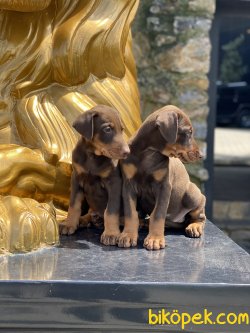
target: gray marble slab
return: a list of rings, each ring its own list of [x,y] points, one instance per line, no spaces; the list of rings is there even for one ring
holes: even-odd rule
[[[250,311],[250,256],[210,222],[207,222],[204,236],[200,239],[192,239],[185,236],[183,232],[166,231],[167,246],[164,250],[151,252],[144,249],[142,245],[145,234],[141,232],[138,247],[129,249],[102,246],[99,242],[101,231],[93,229],[80,230],[71,237],[63,236],[59,247],[36,251],[32,253],[6,256],[0,256],[0,331],[19,332],[30,330],[34,332],[49,332],[53,331],[68,332],[144,332],[148,331],[181,332],[177,326],[168,327],[160,325],[152,327],[147,322],[148,308],[153,307],[157,309],[168,308],[194,312],[206,307],[213,309],[215,313],[221,311]],[[236,328],[229,325],[224,327],[199,325],[195,327],[189,327],[182,332],[250,332],[250,327],[245,325]]]

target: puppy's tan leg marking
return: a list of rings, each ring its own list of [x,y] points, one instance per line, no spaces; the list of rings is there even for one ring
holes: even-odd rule
[[[101,243],[105,245],[116,245],[119,237],[120,236],[119,219],[119,214],[109,214],[106,209],[104,213],[104,223],[105,229],[101,236]]]
[[[144,247],[149,250],[159,250],[165,248],[166,244],[165,243],[164,231],[165,227],[165,219],[153,220],[153,215],[150,219],[149,229],[149,233],[145,239],[144,242]]]
[[[107,186],[108,194],[108,202],[106,208],[104,212],[104,231],[101,237],[100,242],[105,245],[116,245],[120,234],[120,206],[121,200],[122,184],[122,180],[119,173],[116,173],[113,177],[109,186]]]
[[[206,197],[202,196],[202,201],[199,207],[189,212],[190,219],[190,223],[189,224],[186,228],[185,231],[188,236],[194,238],[199,238],[203,234],[206,218],[204,209],[205,203],[205,198]]]
[[[138,235],[139,221],[138,214],[136,210],[136,203],[131,199],[133,198],[129,198],[129,202],[131,211],[131,215],[132,216],[128,217],[125,216],[124,221],[124,229],[119,238],[118,242],[118,246],[127,248],[132,246],[133,247],[137,246]]]
[[[65,221],[61,223],[59,227],[60,229],[60,233],[63,235],[69,235],[73,234],[76,230],[79,223],[79,219],[81,214],[81,207],[84,196],[82,192],[81,192],[76,195],[76,197],[73,206],[70,206],[68,211],[68,215]]]
[[[164,186],[160,188],[158,192],[156,197],[156,201],[154,209],[150,216],[149,228],[149,232],[147,236],[144,241],[144,247],[149,250],[158,250],[162,249],[166,246],[165,243],[164,231],[165,229],[165,220],[167,213],[167,211],[169,204],[170,197],[172,189],[172,186],[169,181],[169,168],[164,176],[167,180]]]

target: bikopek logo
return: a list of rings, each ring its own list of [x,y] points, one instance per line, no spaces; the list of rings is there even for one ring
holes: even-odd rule
[[[166,309],[156,310],[148,309],[148,324],[153,325],[179,325],[183,331],[187,325],[227,325],[249,325],[249,313],[239,313],[237,314],[232,312],[228,313],[220,313],[216,315],[213,315],[213,312],[205,309],[201,312],[194,313],[192,315],[186,312],[179,312],[179,310],[175,310],[169,311]]]

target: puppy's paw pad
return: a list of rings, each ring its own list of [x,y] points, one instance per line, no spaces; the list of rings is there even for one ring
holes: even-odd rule
[[[120,235],[120,233],[111,233],[103,232],[103,234],[101,236],[100,242],[105,245],[107,246],[112,245],[116,245]]]
[[[61,235],[70,235],[74,234],[77,228],[77,226],[73,225],[73,224],[66,220],[65,221],[59,224],[59,231]]]
[[[159,237],[149,235],[145,238],[144,243],[143,247],[144,246],[147,250],[159,250],[165,248],[166,244],[165,243],[165,237],[163,236],[161,237],[157,236]]]
[[[201,237],[201,236],[203,233],[204,227],[204,223],[198,222],[196,223],[192,223],[186,227],[185,231],[188,236],[192,238],[197,238]]]
[[[118,247],[122,247],[126,248],[133,247],[137,246],[138,233],[130,233],[122,232],[118,240]]]

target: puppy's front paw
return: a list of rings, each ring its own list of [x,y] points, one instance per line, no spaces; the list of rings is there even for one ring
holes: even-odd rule
[[[116,245],[118,241],[120,234],[120,232],[115,233],[111,233],[107,232],[104,231],[101,236],[101,243],[108,246],[109,245]]]
[[[204,226],[204,222],[195,222],[190,224],[186,227],[185,231],[187,235],[188,236],[192,238],[199,238],[203,234]]]
[[[150,234],[145,238],[143,246],[148,250],[159,250],[165,248],[166,244],[165,243],[165,239],[164,235],[162,236],[158,236],[150,235]]]
[[[71,222],[70,220],[66,219],[66,220],[60,223],[59,226],[59,231],[61,235],[70,235],[74,234],[77,228],[77,225],[76,224]]]
[[[123,231],[120,236],[118,242],[118,247],[125,247],[123,248],[133,247],[137,246],[138,232],[131,233]]]

